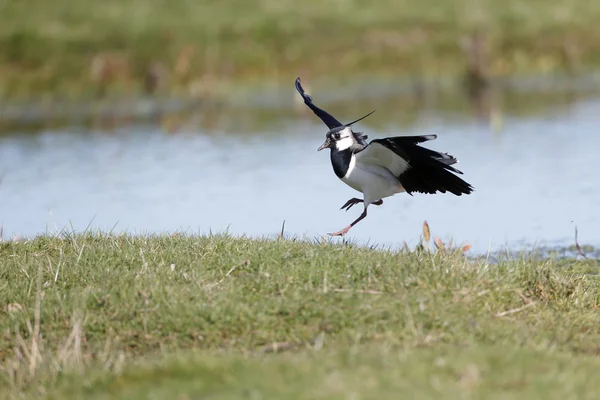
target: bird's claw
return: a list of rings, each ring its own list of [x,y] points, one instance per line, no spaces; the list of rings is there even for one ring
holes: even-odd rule
[[[347,211],[352,207],[357,204],[361,202],[363,202],[364,201],[356,198],[353,198],[349,200],[339,209],[341,210],[345,209],[345,211]]]

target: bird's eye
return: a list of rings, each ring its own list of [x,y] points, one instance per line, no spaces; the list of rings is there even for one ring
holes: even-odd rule
[[[337,133],[333,135],[335,140],[339,140],[340,139],[340,135],[341,134]]]

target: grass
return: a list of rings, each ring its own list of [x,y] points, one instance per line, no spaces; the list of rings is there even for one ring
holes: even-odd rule
[[[479,57],[493,75],[598,67],[600,63],[600,37],[596,25],[600,15],[600,3],[589,0],[455,0],[451,1],[387,0],[372,2],[357,0],[322,2],[318,1],[266,0],[261,1],[227,0],[188,1],[184,0],[107,0],[100,2],[88,0],[29,0],[0,2],[0,96],[11,98],[47,92],[76,96],[94,91],[122,93],[139,92],[159,81],[164,83],[164,90],[170,92],[199,93],[210,91],[211,82],[263,79],[291,81],[297,76],[343,76],[358,72],[389,73],[396,75],[437,76],[463,72],[468,59],[463,48],[464,40],[479,32],[486,40]]]
[[[469,260],[460,251],[419,249],[396,251],[355,247],[350,244],[237,238],[219,234],[207,237],[179,235],[145,237],[97,233],[33,239],[0,243],[0,289],[4,310],[0,314],[0,392],[11,398],[45,397],[52,398],[252,398],[448,398],[593,398],[600,388],[600,381],[593,379],[600,365],[600,265],[594,260],[539,260],[525,257],[492,265],[483,259]]]

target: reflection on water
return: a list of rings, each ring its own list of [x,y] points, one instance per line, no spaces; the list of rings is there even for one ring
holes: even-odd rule
[[[92,228],[140,233],[184,230],[191,233],[228,230],[233,234],[276,235],[285,219],[287,235],[316,237],[343,227],[359,215],[360,209],[339,212],[340,205],[357,194],[334,177],[327,154],[315,151],[326,133],[323,125],[310,114],[296,114],[291,107],[285,110],[264,108],[210,113],[188,118],[161,119],[161,124],[137,123],[106,130],[71,127],[26,134],[15,131],[0,137],[0,217],[5,237],[33,235],[62,228],[82,231],[91,223]],[[470,242],[477,253],[508,246],[515,249],[536,245],[553,246],[573,244],[574,225],[578,225],[580,242],[600,246],[600,214],[596,208],[600,194],[596,172],[600,135],[599,100],[568,97],[569,108],[555,106],[526,116],[507,112],[506,101],[501,101],[504,112],[501,132],[492,133],[489,125],[473,118],[448,114],[437,107],[416,106],[397,100],[371,98],[349,108],[334,103],[329,109],[343,120],[350,120],[375,107],[379,111],[358,127],[372,138],[396,135],[437,133],[439,138],[427,146],[457,156],[466,180],[473,184],[476,192],[469,196],[401,194],[385,200],[384,207],[371,207],[369,217],[350,231],[349,237],[358,241],[398,247],[405,239],[411,246],[418,242],[423,220],[429,221],[433,235],[460,243]],[[164,134],[169,123],[177,127],[176,134]]]
[[[395,128],[411,128],[426,113],[443,114],[445,118],[465,119],[465,114],[474,116],[478,120],[492,123],[504,114],[525,117],[537,116],[567,108],[581,100],[596,98],[600,93],[600,72],[573,76],[562,76],[496,79],[492,84],[468,90],[454,80],[425,80],[415,77],[403,79],[396,77],[357,77],[332,84],[329,80],[304,82],[307,90],[317,96],[318,104],[325,107],[335,115],[363,115],[365,110],[377,109],[377,117],[364,120],[364,126],[380,130],[386,129],[390,123]],[[275,84],[261,83],[223,91],[205,99],[172,97],[160,98],[121,98],[74,102],[52,97],[33,102],[0,104],[0,135],[47,130],[60,130],[63,126],[83,125],[93,130],[113,131],[118,126],[155,121],[164,131],[199,130],[205,133],[220,132],[247,135],[285,127],[288,118],[302,115],[313,118],[293,88],[294,76]]]

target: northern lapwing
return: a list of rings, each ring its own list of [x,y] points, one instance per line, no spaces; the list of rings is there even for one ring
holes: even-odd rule
[[[303,98],[305,103],[329,128],[324,142],[317,150],[330,149],[330,157],[334,172],[343,182],[363,194],[363,199],[353,198],[347,201],[341,208],[347,210],[359,203],[364,203],[364,210],[358,218],[345,228],[329,235],[334,236],[343,236],[355,225],[367,216],[367,210],[370,204],[381,205],[384,198],[403,192],[410,194],[414,192],[430,194],[449,192],[457,196],[470,193],[474,190],[472,186],[454,174],[462,174],[462,172],[451,166],[459,162],[456,158],[446,153],[437,152],[420,146],[423,142],[436,139],[438,135],[408,136],[392,137],[367,141],[367,136],[360,132],[355,132],[351,129],[353,124],[371,115],[374,111],[352,122],[344,124],[314,104],[312,99],[303,89],[299,78],[297,78],[295,84],[297,90]]]

